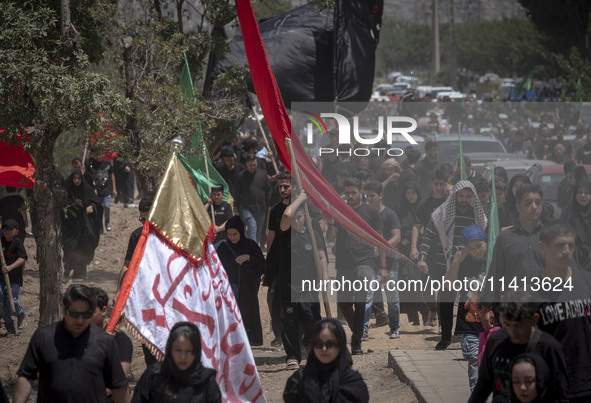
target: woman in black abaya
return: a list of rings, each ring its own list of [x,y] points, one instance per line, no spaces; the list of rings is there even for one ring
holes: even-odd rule
[[[234,291],[242,317],[244,326],[248,336],[251,346],[259,346],[263,345],[262,329],[258,299],[258,292],[260,284],[261,276],[265,268],[265,259],[261,250],[257,243],[253,240],[245,238],[244,225],[239,216],[234,216],[225,223],[225,229],[228,241],[220,244],[217,248],[217,252],[228,275],[228,279]]]
[[[188,322],[179,322],[174,325],[168,338],[166,348],[164,361],[150,366],[142,375],[137,384],[131,403],[216,403],[222,401],[219,387],[216,381],[216,370],[204,367],[201,362],[201,336],[197,326]]]
[[[574,230],[575,236],[575,249],[573,258],[581,270],[591,271],[591,182],[587,181],[583,181],[575,184],[570,203],[563,211],[560,217],[560,221],[566,223]]]
[[[498,212],[499,216],[499,223],[501,228],[512,226],[519,225],[519,219],[516,207],[516,200],[515,195],[518,188],[523,184],[531,184],[530,178],[525,174],[517,174],[511,178],[508,186],[506,200],[500,207]]]
[[[309,402],[328,403],[364,403],[369,401],[369,395],[367,387],[361,375],[356,371],[352,369],[352,358],[347,348],[345,331],[340,323],[335,319],[325,319],[316,323],[312,330],[311,339],[312,348],[308,356],[306,366],[301,368],[288,379],[283,395],[284,401],[288,403],[305,403]]]
[[[80,170],[76,170],[64,181],[64,186],[67,193],[67,203],[66,210],[62,217],[62,235],[64,270],[67,278],[73,271],[73,278],[85,278],[87,265],[91,262],[94,256],[94,252],[99,243],[102,217],[102,206],[92,188],[85,180]]]

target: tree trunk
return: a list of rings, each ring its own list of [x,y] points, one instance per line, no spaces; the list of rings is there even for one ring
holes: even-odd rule
[[[62,281],[61,230],[61,213],[65,200],[63,192],[54,187],[55,180],[53,151],[55,142],[61,131],[59,128],[48,128],[41,125],[36,125],[31,140],[38,145],[35,155],[35,177],[34,194],[37,230],[36,234],[37,252],[37,261],[39,266],[40,284],[40,310],[39,326],[45,325],[60,320],[61,316],[61,287]]]
[[[449,26],[450,34],[450,85],[456,90],[458,90],[457,85],[456,67],[457,63],[456,58],[457,60],[456,44],[455,29],[454,6],[454,0],[450,0],[450,22],[449,20],[450,28]]]
[[[182,34],[184,33],[183,21],[182,12],[184,0],[176,0],[177,10],[177,18],[179,33]]]
[[[435,73],[439,72],[440,68],[440,54],[439,33],[439,29],[438,0],[432,0],[432,14],[433,52],[433,66]]]

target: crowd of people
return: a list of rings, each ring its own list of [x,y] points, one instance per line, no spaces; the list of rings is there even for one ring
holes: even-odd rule
[[[584,167],[591,152],[591,133],[581,132],[576,143],[561,140],[561,131],[550,132],[547,124],[535,132],[528,127],[491,125],[510,151],[563,164],[565,176],[559,188],[561,214],[557,217],[544,201],[542,189],[523,173],[509,178],[502,168],[495,169],[495,183],[483,177],[465,158],[465,173],[447,161],[439,161],[437,141],[425,141],[423,158],[417,149],[407,146],[403,157],[391,158],[386,154],[358,157],[352,152],[359,144],[338,144],[336,133],[329,133],[327,146],[339,151],[318,158],[319,170],[343,200],[399,253],[393,256],[366,244],[340,224],[316,209],[286,171],[272,163],[272,154],[255,135],[245,135],[238,144],[226,144],[214,152],[216,167],[228,185],[214,187],[205,208],[214,212],[215,246],[226,270],[252,347],[264,344],[258,295],[260,286],[267,287],[267,302],[273,333],[272,347],[284,347],[287,370],[298,370],[289,378],[284,395],[285,401],[310,401],[312,396],[324,401],[368,401],[369,396],[361,375],[351,369],[352,357],[364,353],[363,345],[373,328],[387,326],[389,339],[405,337],[400,315],[407,314],[409,326],[437,327],[441,336],[434,349],[443,351],[451,345],[453,333],[460,338],[461,350],[469,364],[467,383],[472,391],[471,402],[486,401],[491,392],[495,401],[586,401],[591,395],[591,355],[585,338],[591,333],[590,305],[591,285],[591,186]],[[126,400],[131,345],[121,332],[112,338],[102,331],[107,303],[104,292],[77,285],[68,288],[63,303],[64,320],[36,330],[22,363],[13,401],[26,401],[33,381],[39,376],[39,401],[63,401],[73,394],[84,393],[97,402],[107,393],[116,401]],[[102,230],[110,230],[110,198],[118,195],[112,164],[94,153],[83,172],[75,159],[71,175],[62,182],[68,196],[62,229],[65,274],[84,279]],[[200,337],[197,327],[181,322],[172,330],[161,365],[145,348],[147,368],[136,388],[133,401],[183,401],[182,396],[197,396],[191,401],[217,401],[221,398],[214,373],[200,365]],[[390,289],[374,292],[368,288],[337,293],[337,319],[322,319],[318,292],[302,287],[303,280],[327,279],[331,276],[349,281],[375,279],[381,283],[439,278],[483,282],[485,278],[558,278],[576,285],[573,292],[523,294],[518,302],[505,290],[484,286],[482,292],[444,289],[435,294]],[[11,312],[7,289],[1,278],[2,317],[7,333],[14,333],[13,315],[19,328],[26,326],[27,315],[17,301],[27,255],[22,243],[28,220],[19,204],[15,189],[8,188],[6,197],[0,201],[5,264],[1,270],[9,276],[15,312]],[[100,373],[83,392],[64,380],[83,369],[89,373]],[[141,226],[132,233],[118,282],[122,281],[141,232]],[[487,236],[491,211],[497,211],[502,230],[493,245]],[[152,204],[146,197],[138,204],[142,225]],[[343,326],[348,326],[352,335],[348,348]],[[122,201],[131,207],[133,198],[125,195]],[[496,206],[491,205],[493,183]],[[489,249],[493,260],[486,265]],[[334,257],[334,272],[328,268]],[[231,204],[222,200],[231,195]]]

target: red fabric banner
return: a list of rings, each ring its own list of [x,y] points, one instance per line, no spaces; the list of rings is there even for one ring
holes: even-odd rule
[[[296,135],[290,136],[293,130],[276,81],[267,58],[265,49],[253,9],[250,0],[236,0],[236,5],[252,79],[263,114],[272,136],[280,159],[288,171],[293,173],[289,151],[286,145],[286,140],[292,138],[294,152],[304,187],[313,204],[362,240],[370,244],[394,253],[399,257],[404,258],[389,243],[374,230],[349,207],[334,190],[317,169],[305,151],[303,146]]]
[[[30,154],[26,152],[23,145],[10,145],[3,139],[0,143],[0,185],[15,187],[23,187],[32,188],[35,181],[33,177],[35,171],[34,162]],[[17,143],[26,141],[21,134],[17,135]],[[1,134],[5,129],[0,129]]]

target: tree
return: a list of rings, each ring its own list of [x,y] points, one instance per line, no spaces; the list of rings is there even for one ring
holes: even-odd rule
[[[10,129],[2,133],[6,136],[25,129],[31,138],[30,149],[34,157],[36,170],[35,177],[34,196],[37,213],[37,258],[40,274],[40,326],[59,319],[60,315],[62,266],[60,251],[60,230],[62,209],[65,203],[64,192],[56,186],[53,155],[54,144],[60,133],[70,128],[81,127],[96,130],[103,122],[97,111],[108,114],[124,111],[126,101],[115,91],[109,87],[109,82],[103,75],[90,72],[88,56],[83,52],[77,36],[69,23],[67,4],[62,28],[58,23],[58,10],[55,5],[40,1],[26,1],[18,4],[4,3],[0,9],[0,97],[2,104],[0,108],[0,124]]]
[[[189,100],[182,92],[178,82],[183,61],[183,51],[187,52],[195,82],[205,69],[209,51],[225,52],[226,43],[208,32],[211,26],[220,27],[232,21],[235,17],[234,7],[228,1],[212,0],[202,1],[198,9],[183,8],[184,1],[175,1],[175,14],[164,14],[155,7],[155,1],[137,0],[126,14],[120,16],[115,6],[92,9],[101,19],[111,21],[102,32],[105,61],[102,66],[111,78],[114,88],[124,88],[125,97],[131,104],[124,116],[113,116],[113,127],[123,135],[113,140],[111,146],[117,148],[120,156],[134,168],[141,191],[145,194],[153,193],[158,182],[157,178],[169,157],[171,140],[179,135],[189,145],[187,153],[202,149],[200,144],[190,144],[193,132],[203,130],[205,139],[210,145],[223,139],[235,139],[237,124],[246,112],[239,99],[246,91],[244,78],[248,71],[243,68],[233,69],[217,79],[214,84],[212,97],[207,99],[197,94],[197,101]],[[196,29],[189,33],[181,32],[188,26],[182,22],[190,17]]]

